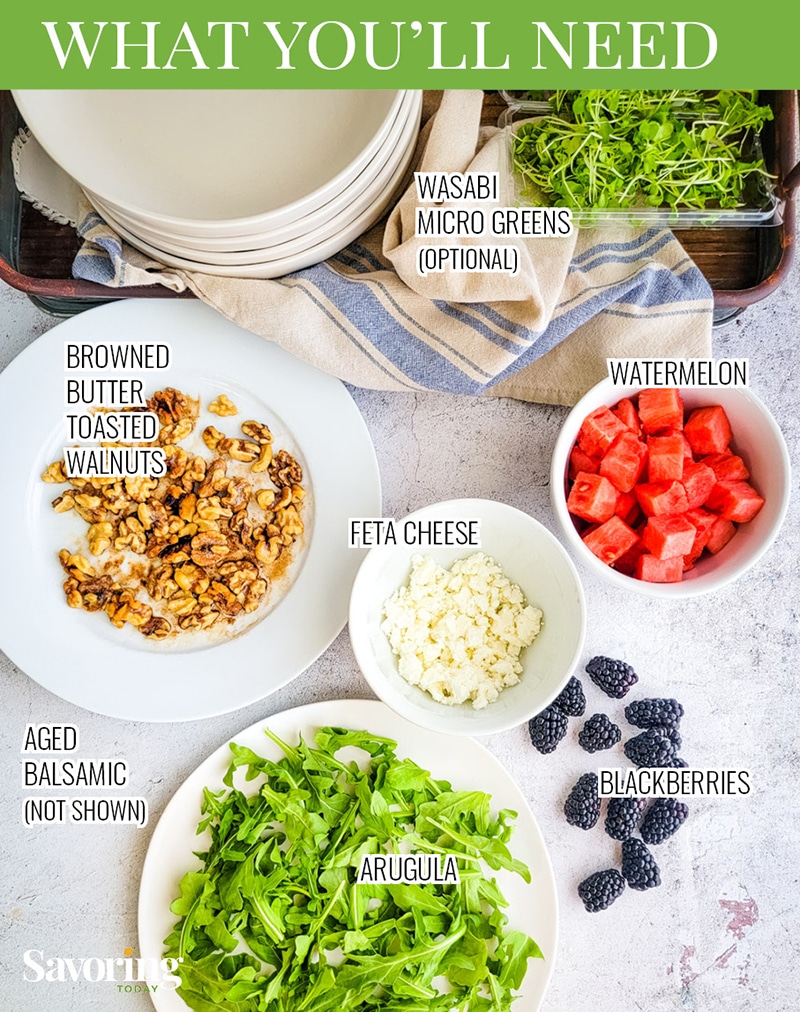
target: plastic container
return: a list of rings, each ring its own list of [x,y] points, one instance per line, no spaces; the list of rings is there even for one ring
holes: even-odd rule
[[[752,200],[752,205],[734,209],[674,209],[669,207],[591,208],[573,209],[573,222],[580,227],[602,226],[606,225],[661,226],[673,229],[707,227],[731,227],[742,228],[780,225],[783,220],[783,204],[774,187],[760,177],[756,196]],[[553,113],[544,102],[544,113],[534,107],[536,103],[523,104],[513,104],[500,116],[499,125],[506,132],[505,200],[510,205],[539,206],[546,205],[546,199],[538,200],[513,164],[513,151],[514,139],[522,123]],[[747,154],[751,161],[763,157],[758,136],[749,140]]]

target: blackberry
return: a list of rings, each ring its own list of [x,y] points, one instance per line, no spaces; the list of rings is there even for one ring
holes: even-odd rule
[[[632,667],[623,661],[609,658],[602,656],[597,656],[588,662],[586,669],[592,680],[604,693],[613,698],[622,698],[639,679]]]
[[[656,726],[654,730],[658,731],[662,736],[669,739],[675,747],[676,751],[679,750],[682,744],[682,739],[678,729],[674,727]]]
[[[625,755],[638,767],[664,767],[672,765],[677,752],[675,744],[661,734],[658,729],[651,728],[627,741],[624,746]]]
[[[625,880],[617,869],[607,869],[593,874],[581,882],[578,886],[578,894],[588,912],[595,912],[606,909],[620,896],[625,887]]]
[[[599,713],[589,718],[584,724],[578,735],[579,744],[586,751],[591,753],[610,748],[621,740],[621,731],[619,727],[611,722],[605,714]]]
[[[571,824],[585,830],[591,829],[599,819],[601,803],[598,794],[598,778],[596,773],[587,773],[582,775],[573,787],[565,802],[564,810],[567,821]]]
[[[528,726],[531,741],[533,745],[540,753],[545,754],[552,752],[567,733],[568,720],[567,715],[555,706],[551,705],[529,721]]]
[[[687,818],[688,814],[688,805],[671,798],[660,798],[655,800],[644,818],[641,829],[641,835],[644,842],[650,845],[658,845],[675,833]]]
[[[649,698],[631,701],[625,708],[625,716],[629,723],[644,730],[651,727],[677,728],[684,713],[682,705],[673,698]]]
[[[605,832],[614,839],[623,841],[631,837],[636,828],[645,805],[644,800],[637,798],[611,798],[608,803],[605,824]]]
[[[660,885],[660,875],[658,867],[652,855],[645,845],[641,840],[632,837],[622,842],[622,875],[627,883],[632,889],[645,890]]]
[[[582,716],[585,711],[586,701],[582,685],[578,678],[573,676],[552,705],[558,707],[561,711],[569,716],[575,717]]]

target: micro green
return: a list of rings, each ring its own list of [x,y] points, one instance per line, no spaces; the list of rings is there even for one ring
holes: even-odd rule
[[[355,1010],[391,1012],[508,1012],[531,958],[543,958],[537,943],[520,931],[508,930],[504,895],[484,867],[509,869],[530,882],[530,872],[507,848],[517,813],[505,810],[492,814],[490,796],[480,791],[454,791],[450,784],[395,754],[396,742],[365,732],[326,727],[316,733],[313,746],[301,739],[292,747],[267,730],[266,735],[281,748],[284,757],[274,762],[234,743],[223,791],[204,790],[198,833],[210,833],[209,849],[197,854],[203,870],[186,872],[171,910],[179,918],[166,942],[166,956],[181,958],[179,995],[194,1012],[336,1012]],[[355,880],[364,853],[439,852],[457,856],[460,884],[360,884]],[[336,754],[348,747],[359,749],[366,762],[345,761]],[[246,791],[236,786],[234,776],[241,768]]]
[[[770,178],[752,142],[772,113],[770,107],[757,105],[756,93],[729,90],[706,94],[697,91],[589,90],[556,92],[551,99],[552,114],[518,125],[513,140],[513,164],[530,196],[541,202],[578,209],[606,209],[639,207],[706,210],[738,208]]]

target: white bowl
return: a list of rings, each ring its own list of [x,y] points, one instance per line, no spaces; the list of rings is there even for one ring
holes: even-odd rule
[[[257,231],[286,223],[324,204],[352,182],[373,157],[387,135],[402,103],[402,91],[120,90],[14,91],[14,97],[28,126],[51,157],[85,188],[149,221],[153,227],[175,227],[196,235]]]
[[[571,676],[580,657],[585,633],[585,603],[577,571],[560,542],[534,518],[506,504],[478,498],[441,502],[411,514],[408,519],[480,519],[481,546],[418,547],[399,545],[373,548],[363,562],[352,588],[349,618],[350,638],[359,667],[375,693],[401,716],[427,729],[459,735],[486,735],[517,726],[541,711],[557,697]],[[495,559],[509,578],[521,587],[528,602],[543,611],[542,631],[521,656],[523,671],[519,683],[500,692],[499,698],[482,709],[474,709],[471,704],[447,705],[437,702],[423,690],[405,681],[399,673],[397,660],[381,627],[384,603],[409,577],[412,555],[428,555],[445,567],[480,550]]]
[[[721,405],[728,416],[733,433],[732,447],[743,459],[751,474],[751,483],[766,501],[752,521],[738,525],[737,535],[715,556],[704,556],[680,583],[649,583],[621,573],[600,561],[584,544],[566,504],[569,456],[584,418],[595,409],[604,405],[612,407],[622,399],[636,395],[644,388],[616,385],[606,379],[591,389],[574,407],[564,422],[553,451],[550,487],[552,503],[567,541],[577,557],[595,573],[621,588],[660,598],[684,598],[715,591],[738,578],[762,557],[777,536],[788,506],[791,478],[790,460],[783,435],[764,403],[747,388],[680,389],[686,410],[717,404]]]

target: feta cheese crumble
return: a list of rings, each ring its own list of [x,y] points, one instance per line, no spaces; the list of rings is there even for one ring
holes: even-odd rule
[[[399,672],[405,680],[429,693],[436,701],[450,705],[471,702],[476,710],[497,699],[503,689],[518,683],[522,668],[519,658],[521,651],[532,643],[540,631],[543,616],[541,610],[526,603],[522,590],[505,575],[497,561],[479,552],[454,563],[448,571],[427,556],[414,555],[408,583],[397,590],[384,603],[382,628],[399,663]]]

